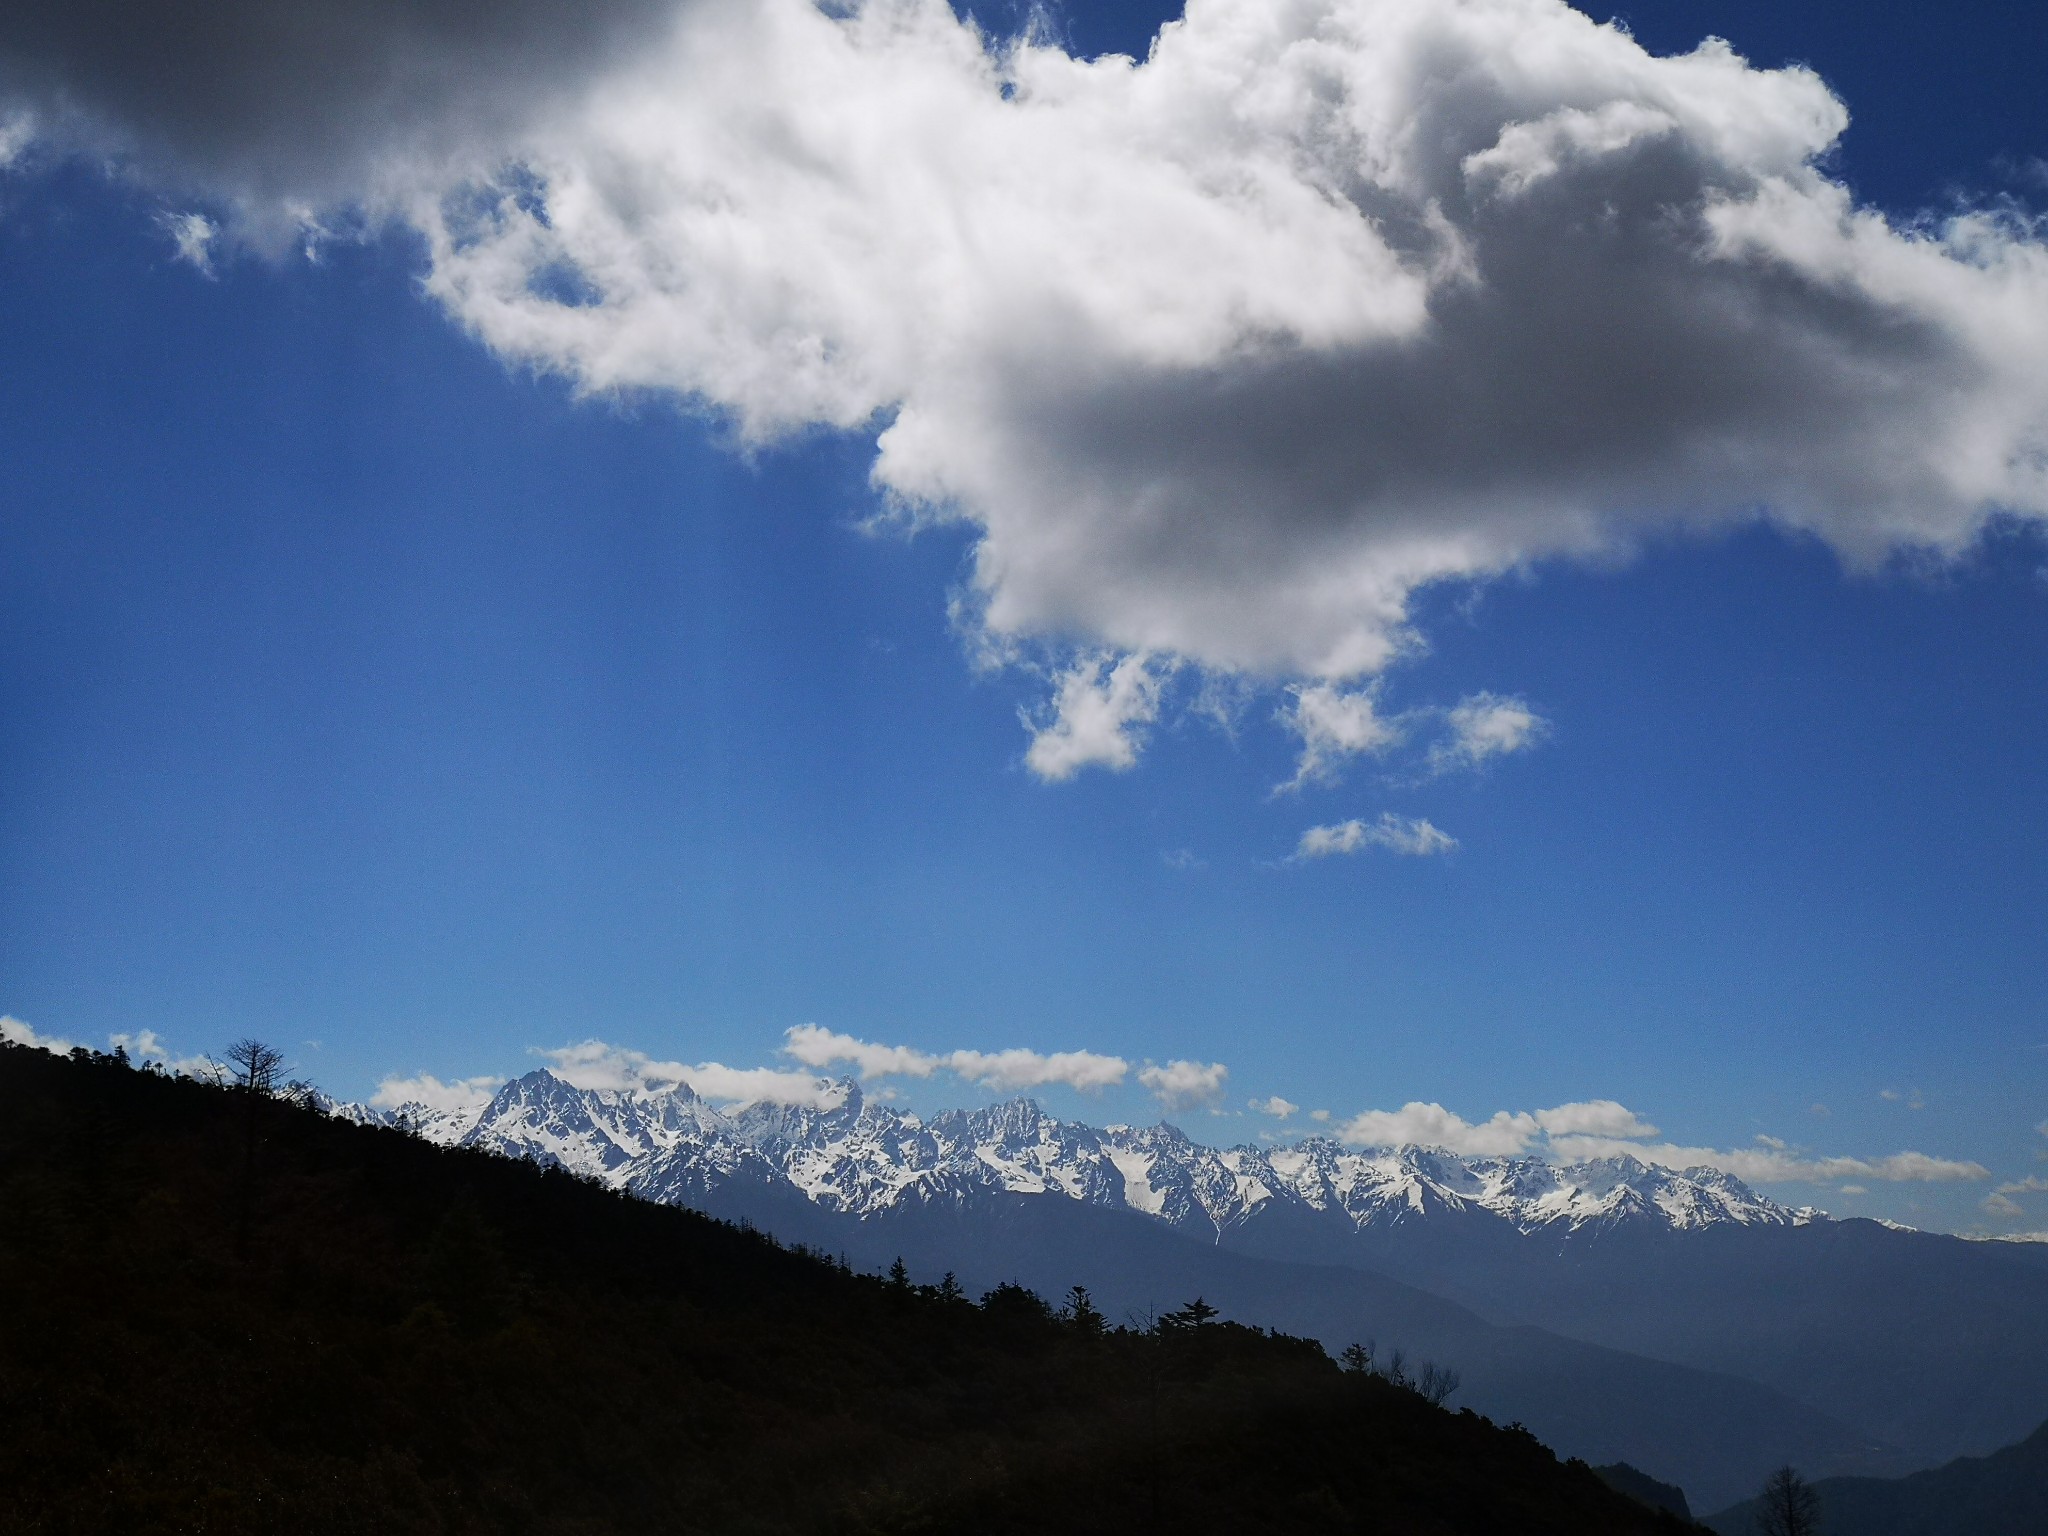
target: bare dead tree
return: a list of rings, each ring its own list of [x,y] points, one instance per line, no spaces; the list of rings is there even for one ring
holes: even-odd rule
[[[1409,1388],[1414,1383],[1407,1372],[1405,1351],[1395,1348],[1389,1353],[1379,1371],[1381,1377],[1396,1387]]]
[[[1441,1407],[1457,1390],[1461,1381],[1459,1373],[1453,1368],[1438,1365],[1433,1361],[1424,1363],[1414,1383],[1414,1390],[1434,1406]]]
[[[1759,1498],[1755,1518],[1759,1536],[1818,1536],[1820,1529],[1819,1499],[1816,1493],[1795,1468],[1786,1465],[1769,1474]]]
[[[285,1068],[285,1059],[282,1052],[254,1038],[244,1038],[231,1045],[226,1052],[226,1064],[234,1075],[233,1086],[254,1096],[269,1097],[278,1091]]]
[[[254,1219],[259,1177],[258,1155],[259,1114],[265,1102],[278,1093],[286,1063],[282,1052],[254,1038],[244,1038],[231,1045],[226,1052],[226,1069],[233,1073],[232,1090],[243,1100],[243,1152],[241,1176],[236,1202],[236,1248],[238,1256],[246,1258]]]

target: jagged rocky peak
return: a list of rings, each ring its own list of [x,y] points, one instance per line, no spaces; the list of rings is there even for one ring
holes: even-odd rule
[[[856,1079],[844,1076],[830,1083],[824,1104],[777,1103],[761,1101],[740,1105],[729,1111],[729,1119],[739,1133],[758,1146],[796,1146],[849,1129],[860,1120],[866,1107],[864,1095]]]
[[[1696,1229],[1720,1224],[1791,1225],[1824,1217],[1785,1210],[1718,1169],[1667,1169],[1626,1154],[1561,1166],[1533,1157],[1467,1157],[1429,1147],[1350,1148],[1322,1135],[1288,1146],[1218,1148],[1195,1140],[1171,1123],[1100,1128],[1058,1118],[1029,1097],[937,1114],[926,1119],[864,1096],[856,1080],[843,1077],[814,1103],[714,1106],[683,1085],[658,1090],[584,1089],[543,1067],[505,1084],[482,1111],[385,1110],[333,1104],[330,1113],[385,1124],[403,1122],[418,1135],[556,1163],[651,1197],[689,1203],[735,1179],[777,1185],[827,1207],[865,1216],[905,1203],[963,1203],[1002,1194],[1049,1194],[1143,1213],[1210,1240],[1279,1209],[1366,1228],[1445,1220],[1501,1221],[1524,1233]]]

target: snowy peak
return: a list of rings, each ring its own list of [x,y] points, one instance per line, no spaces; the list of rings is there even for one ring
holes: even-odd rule
[[[507,1083],[482,1109],[457,1111],[334,1105],[329,1112],[369,1123],[399,1124],[431,1140],[554,1164],[650,1199],[690,1205],[731,1183],[786,1189],[830,1210],[866,1217],[902,1204],[967,1203],[999,1194],[1057,1195],[1106,1208],[1137,1211],[1212,1242],[1270,1212],[1313,1213],[1359,1230],[1459,1220],[1505,1223],[1521,1234],[1588,1235],[1617,1230],[1688,1231],[1719,1225],[1788,1226],[1819,1218],[1817,1213],[1789,1211],[1716,1169],[1664,1169],[1625,1155],[1561,1166],[1530,1157],[1471,1158],[1420,1146],[1354,1149],[1320,1136],[1283,1148],[1208,1147],[1171,1125],[1097,1127],[1056,1118],[1027,1097],[923,1118],[864,1098],[856,1082],[843,1080],[827,1107],[754,1104],[721,1111],[682,1085],[653,1092],[579,1088],[543,1068]]]

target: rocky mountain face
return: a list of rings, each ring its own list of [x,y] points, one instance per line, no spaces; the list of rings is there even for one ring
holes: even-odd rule
[[[1563,1166],[1528,1157],[1468,1158],[1416,1146],[1355,1150],[1320,1136],[1283,1148],[1244,1145],[1224,1150],[1196,1142],[1170,1124],[1099,1128],[1054,1117],[1029,1098],[924,1117],[865,1100],[856,1083],[841,1081],[838,1104],[824,1109],[758,1104],[722,1112],[682,1085],[656,1093],[577,1088],[541,1069],[508,1083],[479,1111],[460,1113],[409,1105],[390,1111],[340,1104],[334,1112],[358,1120],[405,1124],[427,1139],[553,1163],[648,1198],[681,1202],[732,1184],[789,1188],[824,1210],[866,1218],[903,1204],[968,1203],[991,1194],[1049,1194],[1153,1217],[1186,1234],[1216,1242],[1276,1216],[1336,1218],[1353,1231],[1397,1227],[1440,1216],[1472,1215],[1522,1234],[1567,1237],[1627,1229],[1692,1231],[1714,1226],[1789,1227],[1814,1219],[1814,1213],[1784,1208],[1716,1169],[1661,1169],[1624,1156]]]

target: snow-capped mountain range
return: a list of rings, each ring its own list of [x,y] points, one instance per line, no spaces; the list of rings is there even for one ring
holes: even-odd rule
[[[866,1218],[904,1203],[968,1203],[993,1193],[1062,1195],[1095,1206],[1139,1212],[1211,1241],[1278,1212],[1337,1214],[1359,1231],[1411,1222],[1439,1213],[1488,1213],[1521,1232],[1565,1235],[1623,1227],[1675,1230],[1803,1225],[1818,1213],[1781,1207],[1718,1169],[1670,1170],[1623,1156],[1565,1165],[1530,1157],[1469,1158],[1418,1146],[1354,1149],[1318,1136],[1284,1147],[1211,1148],[1168,1124],[1099,1128],[1051,1116],[1029,1098],[924,1117],[865,1100],[856,1082],[841,1080],[839,1104],[826,1110],[759,1103],[721,1111],[682,1084],[656,1092],[578,1088],[544,1068],[505,1084],[486,1106],[462,1111],[336,1104],[331,1112],[359,1122],[402,1125],[428,1140],[552,1163],[650,1200],[687,1206],[733,1188],[794,1190],[821,1208]]]

